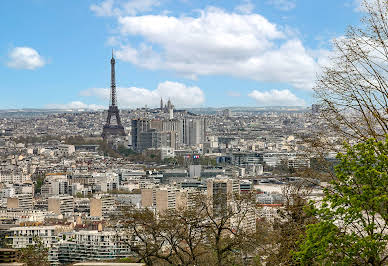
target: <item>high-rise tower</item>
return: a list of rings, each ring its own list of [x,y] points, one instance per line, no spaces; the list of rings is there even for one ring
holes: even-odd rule
[[[124,129],[124,127],[122,126],[118,108],[117,104],[116,93],[115,72],[115,60],[113,55],[113,51],[112,49],[111,68],[111,84],[110,105],[108,110],[108,114],[107,118],[106,123],[103,127],[103,131],[102,136],[105,140],[108,136],[124,136],[126,135]],[[116,119],[116,124],[111,124],[111,119],[113,115]]]

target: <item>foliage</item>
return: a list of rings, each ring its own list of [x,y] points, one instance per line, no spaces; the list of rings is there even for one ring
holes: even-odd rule
[[[29,266],[49,266],[50,264],[48,260],[48,255],[49,249],[45,247],[45,246],[41,238],[37,237],[33,237],[33,244],[27,246],[27,247],[20,249],[19,254],[19,262],[25,263]]]
[[[384,142],[371,139],[353,146],[345,145],[347,151],[346,154],[339,153],[337,157],[340,162],[335,168],[336,177],[330,182],[330,186],[324,190],[324,197],[321,205],[311,203],[308,211],[319,219],[318,223],[308,226],[306,238],[300,244],[299,251],[295,253],[295,259],[303,265],[322,264],[357,265],[382,265],[388,263],[388,236],[387,232],[388,220],[388,136]]]
[[[103,156],[107,156],[115,158],[120,157],[120,154],[113,149],[112,148],[106,141],[102,141],[99,145],[99,150],[105,155]]]
[[[132,155],[136,155],[137,153],[131,149],[129,149],[121,145],[121,146],[118,147],[117,152],[121,154],[122,156],[126,157]]]
[[[177,165],[181,166],[183,165],[183,161],[184,161],[183,157],[182,157],[174,156],[176,157],[165,158],[163,161],[163,163],[171,165],[176,165],[177,167]]]
[[[200,163],[201,165],[212,166],[216,166],[217,162],[216,164],[216,158],[214,158],[206,156],[200,156]]]
[[[84,196],[81,192],[77,192],[75,196],[77,198],[84,198]]]
[[[22,143],[26,144],[33,143],[39,143],[46,142],[50,140],[56,140],[60,139],[60,138],[56,136],[52,136],[49,135],[45,136],[21,136],[13,139],[17,143]]]
[[[31,178],[34,182],[35,186],[34,187],[34,192],[36,193],[40,193],[42,185],[44,184],[45,178],[45,174],[43,173],[34,173]]]

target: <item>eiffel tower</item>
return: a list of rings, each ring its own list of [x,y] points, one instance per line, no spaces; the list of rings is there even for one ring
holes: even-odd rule
[[[108,110],[108,114],[107,118],[106,123],[103,127],[102,137],[105,139],[110,136],[126,136],[124,129],[124,128],[121,123],[120,115],[119,114],[119,110],[117,106],[116,92],[115,73],[115,60],[113,55],[113,51],[112,49],[111,68],[111,86],[110,105]],[[116,118],[116,124],[111,124],[111,120],[112,116]]]

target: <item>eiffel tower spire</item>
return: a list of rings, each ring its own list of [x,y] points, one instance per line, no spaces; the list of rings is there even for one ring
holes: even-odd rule
[[[111,106],[115,106],[117,105],[116,96],[116,91],[115,74],[115,60],[113,54],[113,49],[112,49],[111,66],[111,95],[110,104]]]

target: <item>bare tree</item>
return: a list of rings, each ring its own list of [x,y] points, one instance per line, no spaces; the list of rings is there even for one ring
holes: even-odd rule
[[[363,4],[366,14],[362,21],[362,27],[349,27],[346,36],[334,40],[334,51],[330,63],[323,68],[323,73],[319,78],[314,89],[317,103],[321,104],[321,115],[334,131],[346,138],[361,140],[365,140],[371,137],[380,138],[388,133],[388,21],[388,2],[384,0],[364,1]]]
[[[206,234],[207,240],[205,244],[214,254],[212,265],[228,265],[248,264],[250,258],[256,255],[257,250],[260,245],[256,240],[259,238],[256,234],[256,205],[254,199],[254,194],[248,193],[244,194],[234,193],[223,194],[219,193],[209,199],[198,201],[201,208],[205,215],[205,219],[203,225],[206,230]],[[254,219],[252,224],[252,218]]]
[[[253,201],[253,194],[237,195],[216,195],[210,200],[202,195],[195,198],[195,206],[191,208],[171,209],[156,214],[152,210],[131,208],[125,211],[118,221],[120,226],[124,227],[127,232],[128,245],[139,262],[144,262],[148,265],[210,265],[247,264],[251,262],[261,244],[260,240],[262,235],[257,233],[255,216],[256,206]]]
[[[45,246],[41,238],[37,237],[33,237],[33,243],[29,245],[28,245],[24,248],[20,249],[19,254],[19,262],[25,263],[29,266],[46,266],[50,265],[49,261],[48,260],[49,253],[49,249]]]
[[[293,261],[292,252],[298,250],[298,241],[302,240],[302,237],[305,233],[308,225],[316,222],[316,219],[310,214],[306,213],[304,209],[307,205],[307,199],[312,191],[311,183],[307,180],[300,180],[300,181],[286,185],[283,189],[284,207],[277,210],[277,216],[272,225],[273,229],[268,247],[262,259],[267,265],[293,265]]]

